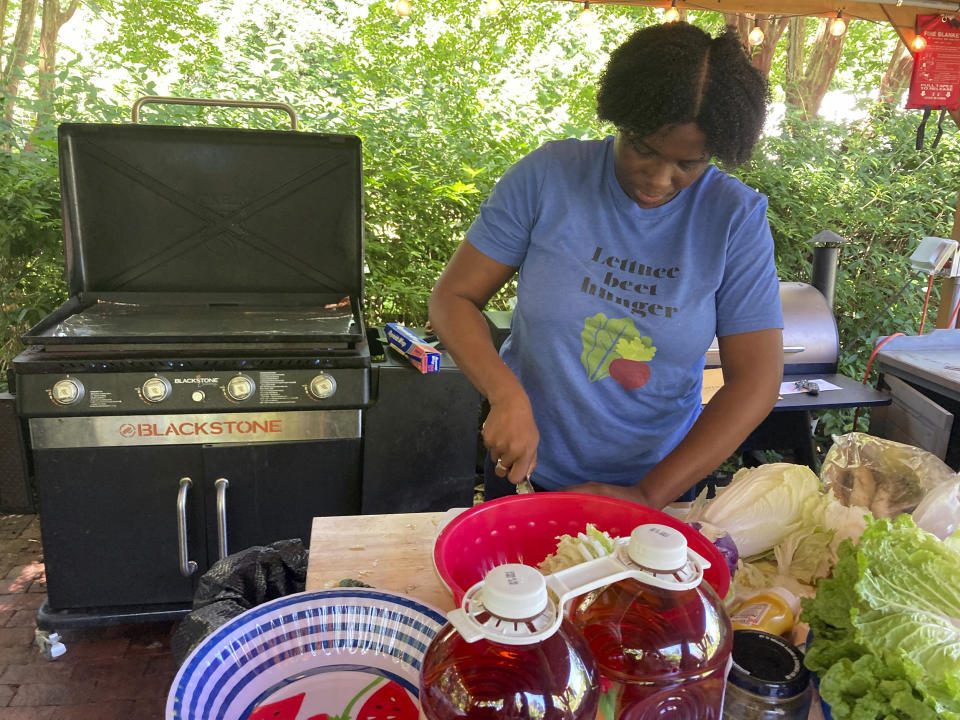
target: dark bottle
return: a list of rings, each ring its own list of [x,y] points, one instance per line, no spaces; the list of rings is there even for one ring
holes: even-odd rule
[[[462,608],[448,614],[451,622],[442,629],[431,643],[424,658],[420,686],[421,715],[429,720],[595,720],[599,695],[599,677],[597,666],[581,633],[568,621],[560,618],[558,608],[548,597],[543,576],[534,568],[517,563],[496,567],[464,597]]]

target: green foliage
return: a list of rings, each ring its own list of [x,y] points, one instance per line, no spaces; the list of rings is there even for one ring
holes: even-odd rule
[[[34,151],[25,153],[0,150],[0,329],[0,388],[5,387],[6,371],[13,356],[22,349],[18,336],[54,309],[65,296],[63,278],[63,259],[61,235],[59,186],[57,177],[56,148],[51,144],[40,144]]]
[[[750,165],[737,173],[743,181],[768,195],[770,224],[776,244],[777,265],[782,280],[809,282],[813,249],[807,242],[822,229],[831,229],[849,241],[840,250],[835,305],[841,347],[839,371],[860,380],[877,339],[895,332],[918,333],[927,278],[910,271],[909,256],[924,235],[950,237],[960,180],[960,148],[955,128],[948,128],[938,148],[916,151],[914,145],[919,113],[894,111],[885,106],[876,106],[865,121],[857,124],[837,124],[820,120],[807,123],[787,121],[781,134],[764,140]],[[851,430],[852,412],[824,414],[820,432],[825,436]],[[935,282],[929,306],[936,308],[940,293]],[[934,327],[935,310],[927,318],[925,332]]]
[[[111,64],[126,68],[141,67],[154,74],[158,68],[170,66],[185,74],[202,72],[207,62],[220,51],[212,39],[216,34],[217,22],[202,10],[202,0],[95,0],[89,4],[95,16],[104,26],[99,40],[94,47],[95,53],[111,60]]]

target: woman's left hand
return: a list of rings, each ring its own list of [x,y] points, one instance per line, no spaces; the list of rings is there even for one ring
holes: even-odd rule
[[[589,482],[563,488],[562,491],[569,492],[578,492],[606,496],[650,506],[643,490],[639,485],[626,487],[596,482]]]

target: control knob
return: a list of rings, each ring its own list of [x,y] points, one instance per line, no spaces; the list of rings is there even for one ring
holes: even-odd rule
[[[330,397],[336,392],[337,386],[336,380],[333,376],[326,373],[321,373],[313,378],[308,385],[308,392],[310,396],[316,399],[324,399]]]
[[[226,388],[226,392],[230,399],[237,401],[241,401],[249,399],[255,393],[256,385],[252,378],[246,375],[241,374],[230,379],[227,383]]]
[[[85,394],[85,389],[83,385],[79,380],[72,378],[65,378],[54,383],[51,390],[51,398],[54,403],[63,406],[67,406],[75,404],[82,400]]]
[[[160,376],[156,376],[147,379],[141,386],[141,394],[144,399],[151,403],[158,403],[168,398],[172,390],[170,382],[165,378]]]

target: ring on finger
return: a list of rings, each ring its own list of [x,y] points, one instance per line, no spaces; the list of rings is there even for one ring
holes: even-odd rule
[[[496,466],[504,470],[509,470],[509,467],[502,463],[502,458],[498,458],[496,462]]]

